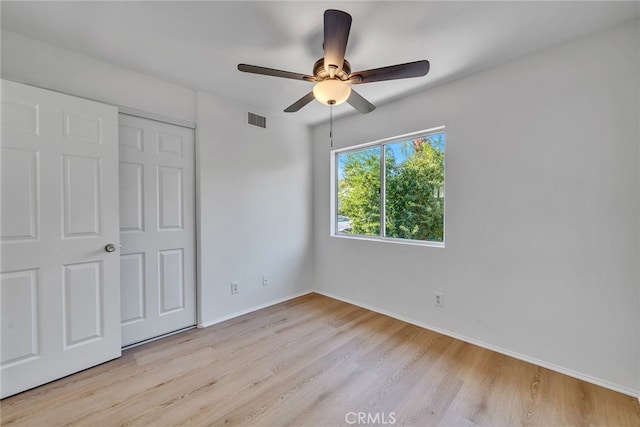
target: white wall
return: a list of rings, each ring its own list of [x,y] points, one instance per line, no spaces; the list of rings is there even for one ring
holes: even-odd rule
[[[198,92],[198,143],[200,214],[201,293],[202,309],[200,323],[206,325],[267,304],[312,290],[311,197],[311,162],[310,133],[307,127],[276,117],[267,116],[267,130],[247,125],[247,112],[261,113],[203,92]],[[240,292],[234,296],[229,293],[231,281],[239,281]],[[268,275],[271,281],[270,287],[262,287],[262,275]]]
[[[159,115],[190,122],[196,122],[196,92],[184,87],[120,67],[2,29],[1,50],[1,70],[2,78],[96,100],[115,105],[141,110]]]
[[[206,325],[256,307],[273,303],[281,299],[308,292],[312,289],[311,200],[311,165],[309,128],[270,116],[266,130],[249,127],[246,123],[249,109],[229,101],[123,68],[10,32],[2,31],[2,78],[16,81],[189,122],[197,122],[198,214],[200,222],[198,271],[202,289],[199,296],[199,324]],[[240,293],[232,296],[229,287],[232,280],[240,281]],[[263,273],[270,277],[270,287],[261,287]]]
[[[338,148],[446,124],[446,249],[329,237],[330,202],[328,126],[313,129],[315,282],[317,291],[384,311],[452,334],[632,394],[640,394],[639,241],[640,192],[639,175],[639,66],[638,21],[584,38],[378,108],[370,115],[349,117],[334,123],[334,142]],[[434,291],[444,292],[446,306],[438,309],[432,302]]]

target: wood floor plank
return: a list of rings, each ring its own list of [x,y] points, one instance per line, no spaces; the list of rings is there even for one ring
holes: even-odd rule
[[[121,358],[0,401],[0,424],[10,426],[325,426],[348,426],[360,423],[411,426],[640,426],[640,405],[636,399],[361,308],[317,294],[310,294],[203,329],[191,330],[126,350]]]

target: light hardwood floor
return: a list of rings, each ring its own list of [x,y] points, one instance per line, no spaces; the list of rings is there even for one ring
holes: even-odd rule
[[[449,426],[640,426],[640,405],[636,399],[339,301],[315,294],[310,294],[204,329],[192,330],[125,351],[121,358],[1,401],[1,425],[46,426],[81,425],[92,426],[141,425],[164,426],[193,425],[324,426],[377,424],[382,425]]]

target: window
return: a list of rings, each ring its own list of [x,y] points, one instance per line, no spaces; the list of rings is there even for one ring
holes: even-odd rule
[[[333,151],[334,186],[333,235],[372,238],[379,240],[408,241],[434,244],[440,247],[444,242],[444,159],[445,137],[444,127],[434,129],[345,149]]]

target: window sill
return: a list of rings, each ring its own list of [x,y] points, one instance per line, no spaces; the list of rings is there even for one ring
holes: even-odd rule
[[[383,243],[390,243],[394,244],[407,245],[428,247],[441,248],[445,248],[445,243],[443,242],[422,241],[414,240],[381,237],[371,236],[356,235],[344,234],[333,233],[329,236],[342,239],[359,240],[369,241]]]

